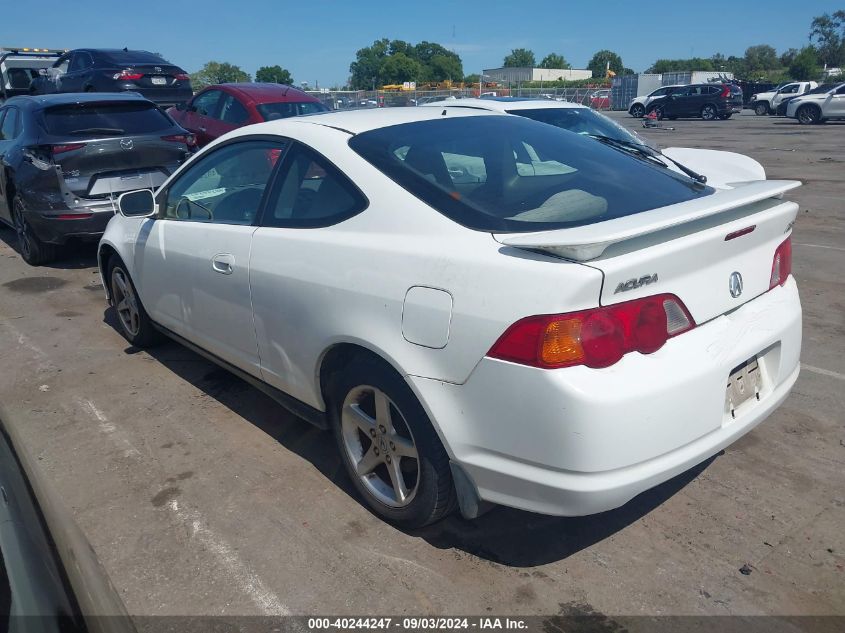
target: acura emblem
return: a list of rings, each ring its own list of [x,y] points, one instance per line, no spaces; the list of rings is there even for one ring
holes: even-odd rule
[[[133,149],[134,144],[132,139],[121,139],[120,141],[120,145],[122,149],[129,150]]]
[[[730,293],[733,298],[737,298],[741,295],[743,288],[743,282],[742,277],[740,273],[735,271],[730,275],[729,282],[729,287]]]

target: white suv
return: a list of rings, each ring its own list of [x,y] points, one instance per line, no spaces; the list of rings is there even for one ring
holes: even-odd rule
[[[636,118],[642,118],[648,110],[648,106],[656,99],[668,95],[675,89],[682,86],[678,85],[671,85],[669,86],[663,86],[646,95],[638,96],[631,101],[628,110],[630,115]]]
[[[824,84],[804,95],[790,101],[787,107],[786,116],[797,119],[802,124],[814,124],[823,123],[830,119],[845,119],[845,83],[837,84]]]
[[[793,82],[785,84],[772,91],[764,92],[753,95],[750,100],[749,107],[753,109],[756,115],[760,116],[768,114],[774,114],[777,110],[779,104],[785,99],[798,96],[806,93],[818,87],[817,82],[809,81]]]

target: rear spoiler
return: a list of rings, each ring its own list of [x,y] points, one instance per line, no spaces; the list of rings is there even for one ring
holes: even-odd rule
[[[732,184],[734,189],[718,191],[711,195],[648,211],[584,226],[530,233],[494,234],[494,238],[504,245],[527,249],[540,249],[577,261],[587,261],[599,257],[610,245],[698,220],[769,198],[780,197],[783,193],[801,186],[801,181],[781,180],[766,180]]]

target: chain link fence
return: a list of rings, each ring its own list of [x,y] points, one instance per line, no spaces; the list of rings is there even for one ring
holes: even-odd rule
[[[479,88],[391,91],[387,90],[363,91],[307,91],[313,96],[317,98],[331,110],[361,109],[383,107],[404,107],[420,105],[437,101],[475,97],[479,96]],[[517,86],[508,88],[483,88],[480,95],[486,97],[513,97],[547,99],[570,102],[601,110],[611,110],[610,88],[606,88],[524,87]]]

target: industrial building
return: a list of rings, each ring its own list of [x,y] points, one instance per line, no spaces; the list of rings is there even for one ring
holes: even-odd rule
[[[592,70],[535,68],[525,67],[503,67],[483,70],[485,82],[496,82],[510,84],[532,81],[557,81],[562,80],[567,81],[592,78]]]

